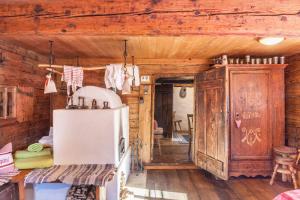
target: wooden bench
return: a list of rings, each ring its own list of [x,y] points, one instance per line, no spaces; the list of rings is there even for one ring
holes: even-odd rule
[[[24,182],[26,175],[30,173],[33,170],[21,170],[21,172],[17,175],[13,177],[12,178],[11,182],[14,183],[16,183],[18,186],[19,196],[19,200],[25,200],[25,189]],[[105,200],[106,198],[106,191],[104,187],[96,187],[96,199],[99,200]]]
[[[13,177],[12,178],[11,182],[14,183],[16,183],[18,186],[19,196],[19,200],[25,200],[25,191],[24,182],[26,175],[30,173],[33,170],[21,170],[21,172],[17,175]]]

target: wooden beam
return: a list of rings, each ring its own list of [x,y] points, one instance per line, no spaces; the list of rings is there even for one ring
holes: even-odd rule
[[[254,0],[250,1],[236,0],[227,0],[226,2],[222,0],[201,0],[196,1],[186,0],[179,1],[167,0],[162,1],[158,0],[115,0],[107,1],[87,0],[83,1],[63,0],[65,1],[55,0],[50,1],[44,0],[16,0],[12,1],[8,0],[4,0],[0,2],[0,35],[4,36],[23,35],[43,35],[47,36],[54,35],[142,35],[168,35],[172,36],[183,35],[247,35],[256,36],[271,35],[300,36],[300,30],[294,27],[300,27],[300,0],[294,0],[285,1],[281,0]]]
[[[136,65],[205,65],[212,64],[212,60],[208,59],[158,59],[149,59],[137,58],[133,60]],[[80,65],[86,66],[90,66],[105,65],[115,63],[122,63],[125,61],[121,58],[81,58],[79,61]],[[64,65],[77,65],[76,60],[72,59],[59,59],[59,58],[55,60],[56,64]],[[131,64],[131,60],[127,63]]]
[[[51,65],[51,66],[48,64],[38,64],[38,67],[42,68],[46,68],[48,71],[52,69],[50,68],[62,69],[65,67],[62,65]],[[100,70],[104,70],[107,68],[104,66],[96,66],[94,67],[83,67],[81,68],[85,71],[91,71]],[[53,69],[52,71],[54,72]]]
[[[150,75],[159,74],[180,74],[184,75],[193,74],[193,75],[209,69],[209,64],[211,64],[211,59],[135,59],[135,64],[140,67],[140,74]],[[114,63],[121,63],[124,61],[120,58],[83,58],[79,61],[81,66],[88,67],[92,68],[100,65],[104,65]],[[59,65],[78,65],[74,59],[56,59],[55,63]],[[47,67],[49,65],[44,65]],[[128,63],[131,64],[131,62]]]

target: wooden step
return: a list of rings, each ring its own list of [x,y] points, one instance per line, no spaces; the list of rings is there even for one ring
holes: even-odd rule
[[[198,169],[198,167],[193,163],[148,163],[150,164],[145,164],[144,167],[145,170],[172,170],[176,169],[177,170],[194,169]]]

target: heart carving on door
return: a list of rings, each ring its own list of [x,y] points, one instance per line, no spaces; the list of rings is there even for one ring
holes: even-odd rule
[[[237,120],[235,120],[235,121],[237,128],[240,128],[241,124],[241,120],[239,119]]]

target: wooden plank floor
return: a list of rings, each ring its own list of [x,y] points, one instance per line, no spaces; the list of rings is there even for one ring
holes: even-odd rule
[[[278,180],[273,186],[269,186],[269,178],[233,178],[228,181],[217,180],[212,176],[202,170],[149,170],[139,175],[133,173],[129,178],[127,186],[130,191],[134,192],[136,200],[146,199],[148,200],[152,199],[181,200],[253,200],[271,200],[279,193],[292,189],[292,184],[288,183],[283,183]]]
[[[188,151],[189,145],[187,144],[181,144],[177,142],[172,141],[172,139],[170,138],[164,138],[159,140],[161,147],[161,153],[157,145],[154,145],[153,154],[153,158],[152,162],[155,163],[190,163],[191,161],[189,160]]]

